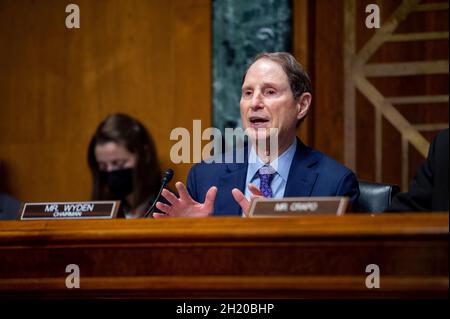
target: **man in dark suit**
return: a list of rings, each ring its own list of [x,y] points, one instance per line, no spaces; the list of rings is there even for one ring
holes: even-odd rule
[[[428,155],[426,159],[418,169],[414,178],[411,184],[409,192],[398,193],[393,199],[389,211],[449,211],[449,185],[448,181],[449,175],[449,130],[445,129],[437,134],[430,146]]]
[[[230,162],[220,163],[201,163],[193,166],[188,177],[188,189],[180,182],[176,183],[179,197],[164,189],[162,194],[170,204],[157,203],[157,208],[166,214],[154,213],[154,217],[180,216],[185,217],[203,217],[213,215],[246,215],[249,208],[249,202],[253,196],[260,196],[277,198],[299,196],[349,196],[354,203],[359,195],[358,182],[353,172],[325,155],[306,146],[296,138],[297,127],[308,113],[312,100],[310,79],[299,63],[288,53],[262,53],[255,58],[244,74],[240,107],[242,121],[251,145],[243,153],[247,155],[243,163]]]

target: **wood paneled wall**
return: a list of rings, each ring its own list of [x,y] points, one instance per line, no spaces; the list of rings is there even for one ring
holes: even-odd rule
[[[345,117],[344,94],[345,67],[344,62],[345,21],[344,17],[347,3],[352,0],[318,0],[308,2],[311,7],[309,17],[312,42],[309,47],[310,71],[313,77],[314,95],[314,116],[309,123],[312,129],[310,144],[345,164],[344,152],[347,141],[344,136],[344,127],[349,119]],[[355,138],[355,170],[360,179],[400,184],[404,191],[415,174],[417,168],[425,158],[410,144],[405,159],[402,159],[402,138],[398,130],[384,118],[381,121],[381,144],[377,151],[375,137],[375,114],[374,107],[360,92],[356,91]],[[447,33],[447,38],[417,41],[389,42],[380,47],[368,63],[396,63],[418,61],[444,60],[448,61],[448,1],[422,0],[423,9],[410,13],[395,31],[395,34],[406,34],[432,32]],[[396,110],[412,125],[424,124],[434,127],[448,122],[448,71],[443,74],[424,74],[420,75],[371,77],[369,81],[386,97],[425,95],[434,95],[447,96],[447,100],[440,103],[430,103],[394,105]],[[355,10],[355,49],[357,53],[374,33],[376,29],[368,29],[365,25],[366,14],[365,9],[367,4],[374,3],[379,5],[381,12],[381,27],[403,1],[397,0],[357,0]],[[429,143],[435,135],[437,128],[420,132]],[[429,9],[438,6],[444,6],[447,2],[447,9],[437,11]],[[377,175],[376,156],[381,157],[381,170],[379,166]],[[402,179],[402,171],[406,169],[407,177]]]
[[[176,180],[184,181],[190,165],[172,165],[170,159],[170,147],[176,142],[169,139],[171,130],[176,127],[192,128],[192,119],[201,119],[203,127],[211,127],[211,3],[207,0],[130,0],[76,1],[80,8],[81,29],[67,29],[65,25],[67,1],[49,0],[3,0],[0,4],[0,157],[1,166],[0,187],[22,200],[36,201],[71,200],[84,200],[90,198],[91,180],[87,162],[87,146],[92,135],[100,121],[109,113],[122,112],[138,118],[150,131],[157,145],[162,167],[174,167]]]
[[[175,180],[185,181],[190,164],[173,165],[170,160],[170,147],[176,142],[169,139],[170,131],[176,127],[192,128],[192,119],[201,119],[203,128],[211,126],[211,0],[129,0],[77,1],[81,11],[81,29],[65,28],[65,0],[3,0],[0,5],[0,188],[23,200],[80,200],[89,198],[91,181],[86,159],[87,144],[99,122],[110,112],[125,112],[140,119],[150,131],[156,142],[162,167],[175,167]],[[313,109],[298,133],[307,143],[344,163],[344,129],[346,119],[344,115],[344,16],[345,0],[294,0],[293,38],[294,52],[310,73],[314,86]],[[357,94],[356,172],[361,179],[375,180],[374,121],[370,103]],[[377,63],[434,59],[448,59],[448,39],[409,43],[392,43],[382,48],[372,60]],[[424,75],[413,80],[397,78],[376,78],[372,81],[385,95],[414,94],[448,94],[448,75]],[[401,138],[389,122],[383,121],[383,181],[401,184]],[[448,31],[448,11],[415,13],[401,25],[397,32]],[[434,123],[448,117],[448,102],[431,107],[403,105],[397,107],[412,123]],[[356,35],[357,50],[374,33],[363,25],[367,1],[357,1],[357,20],[361,22]],[[382,23],[402,1],[380,0]],[[409,179],[424,157],[410,147],[409,162]],[[430,141],[435,132],[425,132],[424,136]]]

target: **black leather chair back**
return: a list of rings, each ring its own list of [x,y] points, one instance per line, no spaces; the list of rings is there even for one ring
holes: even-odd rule
[[[377,183],[365,181],[359,181],[360,196],[358,202],[356,210],[358,212],[379,213],[383,212],[387,210],[391,203],[392,197],[400,190],[398,185],[381,183]]]

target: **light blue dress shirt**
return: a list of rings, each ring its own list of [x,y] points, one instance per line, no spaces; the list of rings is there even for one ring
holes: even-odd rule
[[[276,172],[272,180],[271,185],[273,196],[273,198],[280,198],[284,197],[285,190],[292,161],[296,151],[297,143],[296,138],[294,140],[287,150],[280,155],[277,159],[270,163],[270,165]],[[249,158],[253,158],[257,160],[249,162],[247,170],[247,174],[245,187],[245,196],[249,201],[252,194],[247,186],[250,182],[259,188],[260,186],[260,180],[257,173],[259,169],[265,165],[266,165],[256,154],[256,150],[252,147],[250,151]]]

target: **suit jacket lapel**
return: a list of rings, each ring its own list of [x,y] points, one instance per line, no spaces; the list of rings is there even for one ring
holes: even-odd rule
[[[298,138],[297,140],[297,148],[290,169],[286,186],[284,197],[307,197],[311,196],[313,188],[319,174],[310,168],[321,159],[319,153],[315,152],[310,148],[305,146]]]

